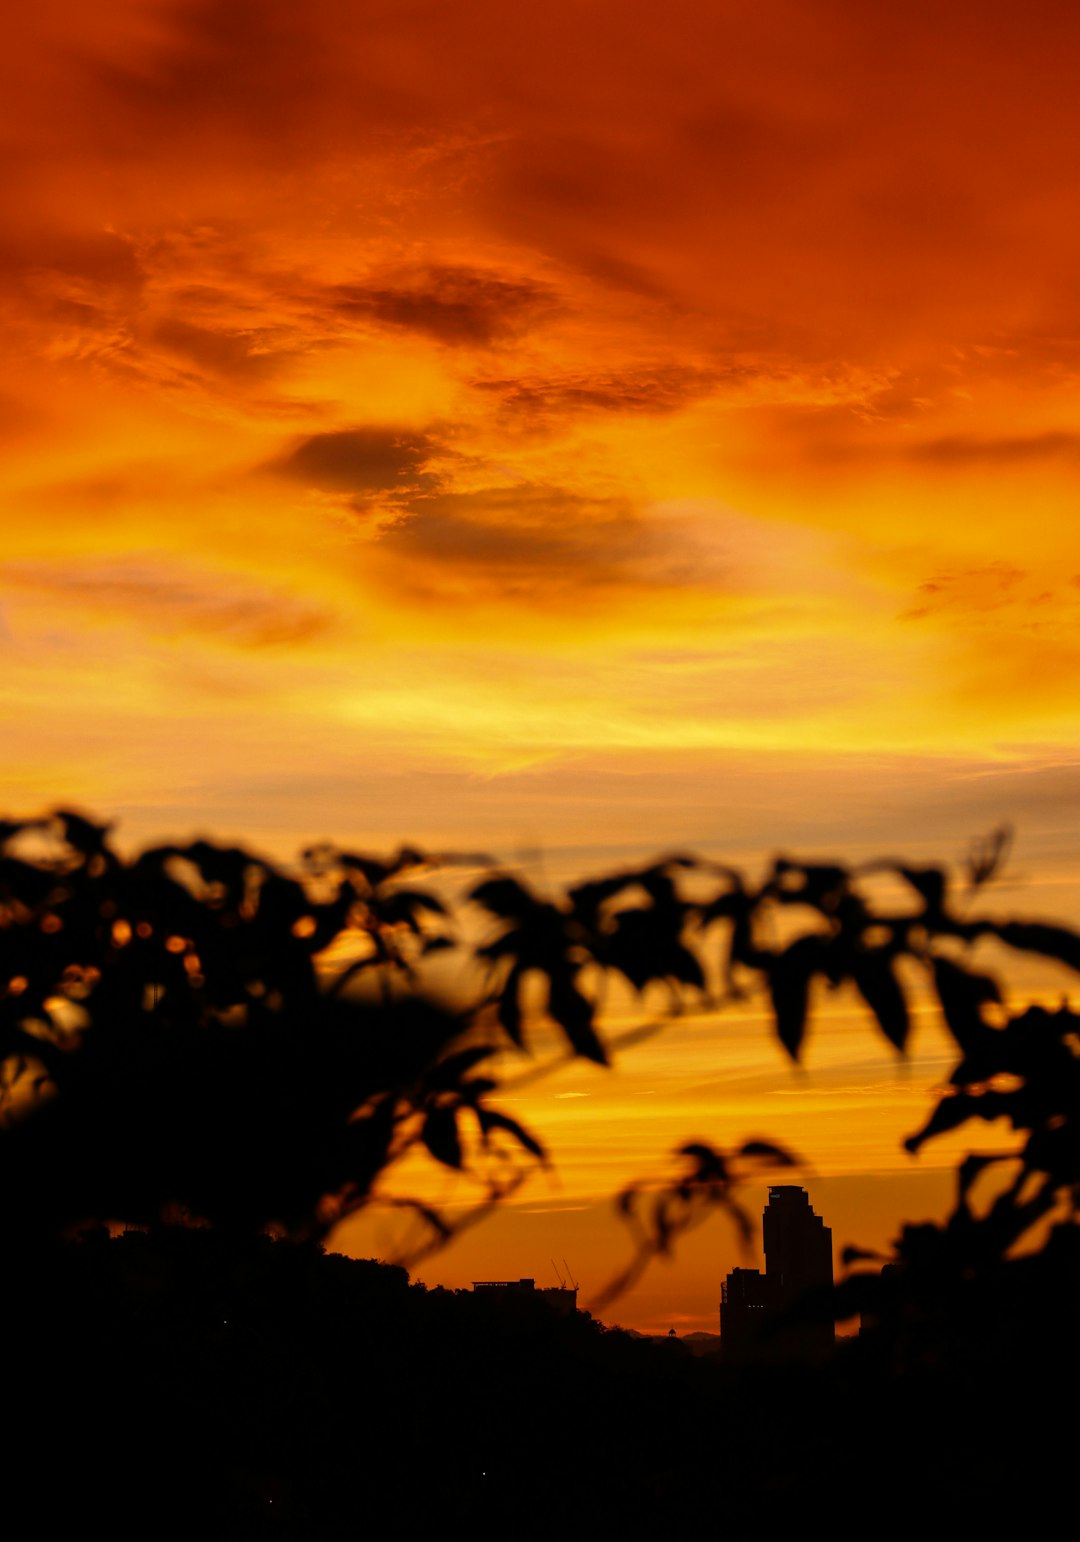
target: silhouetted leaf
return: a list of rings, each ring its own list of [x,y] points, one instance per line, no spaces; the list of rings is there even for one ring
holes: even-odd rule
[[[681,912],[675,912],[667,916],[658,915],[653,908],[635,908],[618,913],[611,935],[606,940],[601,957],[608,966],[619,970],[639,991],[654,981],[672,981],[703,989],[705,983],[703,971],[698,960],[680,940]]]
[[[973,844],[966,863],[969,887],[976,889],[991,880],[1003,867],[1012,839],[1012,828],[1008,825],[1003,825],[986,837]]]
[[[827,943],[821,937],[807,936],[798,939],[781,954],[773,956],[769,965],[769,985],[775,1016],[777,1032],[781,1042],[793,1059],[797,1060],[805,1031],[810,982],[815,972],[824,972],[828,959]]]
[[[909,1029],[909,1015],[904,995],[895,975],[890,957],[883,951],[864,953],[856,962],[853,973],[856,986],[873,1012],[884,1034],[897,1049],[904,1050]]]
[[[993,929],[998,937],[1012,947],[1056,959],[1075,970],[1080,970],[1080,934],[1065,928],[1047,924],[1013,922],[996,925]]]
[[[255,863],[254,858],[243,849],[232,847],[221,847],[204,840],[198,840],[181,849],[179,854],[196,867],[204,880],[211,884],[220,884],[231,897],[238,898],[244,891],[247,873]],[[289,882],[271,873],[265,864],[260,864],[270,877],[277,878],[280,883]]]
[[[495,1052],[494,1045],[482,1045],[472,1047],[456,1052],[440,1062],[429,1075],[428,1082],[432,1088],[446,1089],[458,1087],[467,1073],[484,1060],[489,1059]]]
[[[874,1250],[852,1245],[846,1245],[841,1251],[841,1260],[844,1266],[848,1267],[854,1263],[864,1261],[882,1262],[887,1261],[887,1256]]]
[[[104,850],[107,837],[111,828],[109,824],[100,825],[77,813],[65,810],[56,812],[55,817],[63,829],[64,837],[68,844],[83,855],[90,856],[99,854]]]
[[[337,861],[348,870],[359,873],[371,889],[375,889],[397,870],[397,864],[355,853],[342,852],[337,854]]]
[[[602,1065],[608,1064],[605,1049],[593,1027],[594,1007],[566,975],[559,975],[550,979],[549,987],[548,1012],[564,1031],[576,1054]]]
[[[535,910],[537,903],[531,894],[516,880],[508,876],[485,880],[470,891],[469,898],[500,918],[510,920],[522,920]]]
[[[427,865],[429,860],[427,856],[418,848],[406,845],[402,845],[399,849],[395,857],[391,860],[390,867],[391,873],[396,874],[414,868]]]
[[[905,1148],[915,1154],[928,1139],[939,1134],[946,1133],[975,1118],[989,1122],[1005,1116],[1017,1127],[1023,1127],[1026,1101],[1023,1093],[1000,1093],[988,1091],[975,1096],[961,1091],[941,1098],[925,1125],[915,1134],[904,1141]]]
[[[947,891],[947,878],[945,872],[937,867],[918,868],[907,866],[900,866],[897,870],[902,878],[923,898],[926,914],[936,916],[943,912]]]
[[[522,971],[515,967],[510,971],[498,1000],[497,1016],[513,1043],[520,1047],[523,1042],[523,1022],[519,995],[522,979]]]
[[[744,1142],[739,1149],[739,1154],[744,1157],[762,1159],[783,1167],[798,1167],[800,1164],[797,1158],[785,1148],[771,1142],[756,1139]]]
[[[624,1216],[631,1216],[636,1206],[640,1191],[638,1185],[629,1185],[617,1195],[614,1203],[617,1211]]]
[[[955,1039],[965,1054],[977,1048],[989,1030],[982,1016],[982,1007],[986,1004],[1000,1002],[1000,992],[996,982],[990,977],[968,971],[943,957],[935,957],[932,961],[935,983],[945,1020]]]
[[[635,884],[637,880],[636,872],[616,875],[602,880],[592,880],[569,889],[567,896],[574,910],[593,920],[602,907],[607,901]]]
[[[792,862],[784,858],[778,858],[774,863],[770,889],[781,903],[797,903],[810,905],[826,914],[834,913],[839,896],[846,890],[850,880],[847,870],[834,864],[805,865]]]
[[[500,1129],[511,1135],[527,1150],[539,1159],[545,1160],[546,1154],[543,1144],[514,1119],[506,1115],[487,1108],[477,1108],[477,1114],[482,1132],[486,1136],[493,1130]]]
[[[678,1147],[677,1154],[689,1157],[696,1163],[696,1177],[726,1182],[728,1178],[727,1165],[723,1154],[714,1148],[703,1143],[691,1142]]]
[[[964,1200],[973,1184],[981,1173],[989,1166],[1007,1159],[1000,1156],[971,1154],[960,1163],[957,1171],[959,1199]]]
[[[457,1126],[456,1109],[448,1107],[436,1107],[427,1114],[422,1130],[422,1140],[434,1157],[445,1165],[459,1170],[462,1165],[462,1151]]]

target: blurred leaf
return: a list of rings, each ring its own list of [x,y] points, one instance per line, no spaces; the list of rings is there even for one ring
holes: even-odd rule
[[[564,1031],[576,1054],[602,1065],[608,1064],[606,1051],[593,1026],[593,1005],[577,988],[567,975],[560,974],[550,979],[549,987],[548,1012]]]
[[[847,888],[851,878],[845,868],[832,864],[806,865],[792,862],[784,858],[779,858],[774,862],[770,890],[780,903],[808,904],[825,914],[833,914],[839,897]]]
[[[784,1167],[797,1167],[801,1165],[798,1159],[785,1148],[770,1142],[756,1139],[744,1142],[739,1149],[739,1154],[744,1157],[762,1159]]]
[[[601,955],[605,963],[621,972],[637,990],[641,990],[654,981],[672,981],[703,989],[706,984],[700,962],[680,940],[681,912],[665,914],[653,908],[637,908],[620,912]]]
[[[910,1025],[908,1009],[902,990],[896,978],[890,956],[881,950],[863,954],[854,966],[853,975],[857,988],[873,1012],[884,1034],[901,1053],[905,1047]]]
[[[935,867],[918,868],[900,865],[897,869],[899,875],[923,898],[925,914],[936,917],[943,913],[947,894],[947,876],[941,868]]]
[[[356,853],[343,852],[335,854],[341,866],[360,875],[373,891],[396,871],[396,864]]]
[[[428,1078],[428,1084],[435,1089],[445,1090],[458,1087],[467,1073],[484,1060],[490,1058],[495,1052],[495,1047],[490,1045],[472,1047],[456,1052],[440,1062],[433,1070]]]
[[[703,1143],[691,1142],[679,1147],[676,1154],[690,1157],[696,1164],[696,1177],[727,1183],[728,1177],[727,1165],[723,1154],[712,1147]]]
[[[498,1000],[497,1013],[498,1018],[513,1043],[519,1047],[523,1045],[523,1020],[520,999],[520,992],[522,987],[523,971],[516,966],[510,970]]]
[[[966,863],[969,887],[974,890],[988,882],[1000,871],[1005,862],[1012,839],[1012,828],[1008,825],[1003,825],[986,837],[973,844]]]
[[[987,1091],[974,1095],[961,1091],[942,1097],[922,1129],[903,1141],[905,1148],[915,1154],[927,1140],[937,1135],[951,1131],[974,1118],[988,1122],[1005,1117],[1018,1129],[1024,1127],[1031,1104],[1021,1089],[1019,1092],[1001,1092]]]
[[[863,1261],[884,1262],[888,1261],[888,1256],[874,1250],[852,1245],[846,1245],[841,1252],[841,1262],[846,1268],[854,1263]]]
[[[546,1159],[546,1153],[542,1143],[513,1118],[488,1108],[479,1107],[477,1113],[482,1132],[486,1136],[493,1130],[499,1129],[509,1134],[534,1156],[541,1160]]]
[[[811,935],[797,939],[781,954],[772,956],[769,966],[769,984],[778,1036],[785,1049],[797,1061],[805,1031],[808,1006],[810,981],[815,973],[824,973],[829,960],[828,945],[824,939]]]
[[[982,1172],[991,1165],[1008,1159],[1000,1156],[971,1154],[960,1163],[957,1170],[959,1199],[965,1200],[973,1184]]]
[[[990,1030],[983,1019],[982,1008],[985,1004],[1000,1002],[1000,992],[996,982],[991,977],[968,971],[944,957],[934,957],[932,962],[935,984],[945,1020],[956,1041],[965,1053],[977,1048]]]
[[[448,1107],[436,1107],[427,1114],[422,1130],[421,1138],[433,1156],[444,1165],[457,1169],[462,1167],[462,1151],[457,1126],[456,1109]]]
[[[111,825],[107,824],[100,825],[75,812],[58,810],[54,816],[63,829],[64,838],[70,846],[83,855],[91,856],[103,853]]]
[[[471,891],[468,897],[502,919],[521,921],[537,908],[537,901],[516,879],[506,876],[484,880]]]
[[[1011,922],[997,925],[992,929],[1000,939],[1014,948],[1036,953],[1058,960],[1074,970],[1080,970],[1080,935],[1069,929],[1048,924]]]

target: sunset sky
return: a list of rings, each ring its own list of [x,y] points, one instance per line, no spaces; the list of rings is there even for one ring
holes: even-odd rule
[[[117,819],[122,843],[208,831],[284,856],[317,835],[382,848],[402,838],[522,854],[548,880],[674,843],[747,856],[781,846],[843,855],[900,848],[951,857],[1002,818],[1018,826],[1015,905],[1074,915],[1080,709],[1080,203],[1080,12],[1071,4],[739,0],[555,0],[515,7],[482,0],[110,0],[36,0],[10,28],[0,60],[3,514],[0,586],[1,801],[12,814],[70,802]],[[708,1121],[695,1105],[650,1128],[650,1154]],[[833,1121],[820,1171],[859,1172]],[[623,1128],[655,1080],[610,1103]],[[863,1090],[894,1072],[863,1056],[854,1079]],[[508,1272],[541,1274],[523,1247]]]

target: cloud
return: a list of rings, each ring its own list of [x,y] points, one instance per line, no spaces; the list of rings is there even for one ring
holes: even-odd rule
[[[1041,27],[972,26],[972,6],[915,14],[899,33],[886,10],[786,0],[648,7],[552,0],[524,16],[491,0],[356,7],[345,0],[118,0],[105,7],[49,0],[26,10],[1,59],[6,204],[20,215],[0,255],[6,359],[4,497],[10,513],[11,625],[17,637],[60,617],[84,674],[58,683],[49,716],[92,699],[146,731],[140,668],[270,680],[298,704],[259,729],[292,742],[319,704],[322,758],[380,680],[402,700],[378,699],[362,722],[436,766],[456,752],[484,762],[491,743],[667,742],[674,760],[710,732],[759,744],[762,713],[778,709],[768,740],[796,775],[806,745],[998,742],[1015,721],[1046,732],[1032,697],[1057,691],[1053,734],[1075,743],[1075,550],[1077,266],[1075,61],[1079,14],[1063,7]],[[67,773],[70,754],[26,733],[27,752]],[[668,807],[659,778],[634,825],[644,829]],[[223,656],[295,636],[296,656]],[[897,626],[898,594],[933,621]],[[955,728],[954,694],[978,698]],[[28,662],[25,700],[45,699]]]
[[[754,546],[747,538],[746,522],[733,515],[716,518],[713,528],[703,532],[696,507],[656,510],[623,493],[590,492],[552,482],[519,482],[465,490],[440,489],[403,500],[394,519],[381,527],[374,543],[365,547],[365,573],[369,580],[415,600],[467,609],[475,603],[507,602],[556,616],[586,600],[590,609],[579,617],[597,625],[618,610],[638,610],[665,597],[677,606],[693,592],[708,611],[723,597],[770,608],[789,603],[790,575],[784,573],[788,544],[794,539],[803,563],[822,560],[798,531],[777,527]],[[738,630],[745,617],[729,614],[728,624]]]
[[[276,350],[266,345],[258,330],[211,329],[174,318],[166,318],[154,327],[151,336],[152,343],[214,375],[230,378],[262,379],[276,372],[293,354],[288,350]]]
[[[379,544],[395,553],[492,581],[501,580],[529,591],[549,589],[553,578],[570,587],[592,586],[617,576],[624,580],[652,537],[626,498],[589,496],[554,485],[518,484],[463,493],[445,492],[412,503],[407,517],[384,533]]]
[[[933,615],[947,614],[978,617],[1005,610],[1015,612],[1045,603],[1046,596],[1043,590],[1033,594],[1025,582],[1030,576],[1024,569],[1001,561],[964,569],[939,572],[918,587],[919,603],[901,614],[902,620],[920,620]]]
[[[596,413],[611,413],[631,415],[672,413],[711,394],[720,383],[741,383],[755,378],[759,372],[750,366],[730,366],[724,369],[669,364],[650,369],[569,372],[558,376],[509,378],[473,381],[475,387],[496,397],[508,412],[543,419],[575,418]]]
[[[518,336],[527,326],[551,313],[555,305],[553,290],[537,281],[503,276],[496,272],[472,267],[433,265],[413,271],[407,269],[365,282],[341,284],[329,290],[326,297],[333,314],[340,318],[418,333],[449,346],[486,347]]]
[[[268,469],[311,488],[332,493],[359,495],[385,494],[402,495],[433,489],[438,479],[424,469],[425,462],[439,449],[435,441],[425,434],[391,427],[373,426],[328,431],[307,437],[285,456],[272,463]]]
[[[76,568],[65,562],[27,559],[6,562],[0,570],[0,580],[11,589],[45,596],[57,612],[74,609],[108,622],[123,621],[157,637],[200,636],[242,649],[294,647],[332,630],[332,615],[310,600],[165,557],[132,555],[113,559],[82,560]]]

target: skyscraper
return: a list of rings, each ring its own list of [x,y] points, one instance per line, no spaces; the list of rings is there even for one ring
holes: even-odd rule
[[[720,1323],[724,1354],[738,1358],[770,1344],[777,1355],[812,1359],[828,1354],[834,1343],[834,1322],[826,1315],[797,1315],[810,1292],[827,1290],[833,1284],[832,1231],[812,1209],[806,1191],[795,1185],[772,1185],[763,1215],[763,1236],[766,1266],[765,1274],[738,1269],[729,1273],[722,1289]],[[779,1316],[795,1311],[795,1320],[780,1324]]]
[[[774,1287],[776,1306],[787,1308],[808,1290],[831,1286],[833,1282],[832,1231],[812,1209],[806,1191],[795,1185],[770,1186],[768,1202],[763,1214],[763,1235],[767,1276]]]

